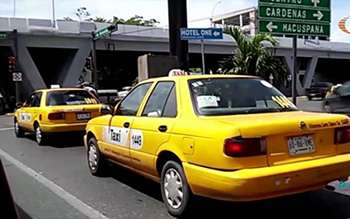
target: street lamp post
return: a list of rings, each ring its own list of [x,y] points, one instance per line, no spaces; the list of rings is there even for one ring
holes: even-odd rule
[[[221,3],[221,1],[220,1],[216,2],[216,3],[213,8],[211,18],[210,17],[211,22],[211,26],[214,27],[215,27],[215,24],[213,22],[213,18],[214,12],[217,6],[217,5]]]
[[[54,0],[52,0],[52,9],[53,23],[52,22],[53,28],[56,28],[55,15],[55,4]]]

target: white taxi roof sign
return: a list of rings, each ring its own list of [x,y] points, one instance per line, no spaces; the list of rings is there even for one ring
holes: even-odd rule
[[[171,70],[170,71],[168,76],[170,77],[175,76],[181,76],[188,75],[188,73],[183,70],[179,69],[173,69]]]
[[[53,89],[58,88],[60,88],[60,85],[58,84],[55,84],[51,85],[52,90]]]

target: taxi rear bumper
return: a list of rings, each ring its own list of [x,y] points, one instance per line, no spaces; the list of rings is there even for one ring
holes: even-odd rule
[[[85,130],[87,123],[87,122],[83,123],[76,123],[58,124],[40,124],[41,129],[43,132],[50,133],[70,132],[79,131],[85,131]]]
[[[300,193],[324,188],[329,183],[336,180],[342,180],[347,179],[350,174],[350,154],[345,154],[321,159],[277,166],[248,169],[233,171],[225,171],[215,170],[187,163],[183,163],[183,165],[187,180],[194,194],[211,198],[229,201],[253,201]]]

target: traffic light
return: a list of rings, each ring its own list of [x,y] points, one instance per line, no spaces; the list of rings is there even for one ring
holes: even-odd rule
[[[15,71],[15,57],[12,57],[12,56],[8,58],[9,64],[9,72],[12,73]]]
[[[92,61],[92,57],[88,57],[87,56],[86,61],[85,67],[90,70],[94,69],[93,68]]]

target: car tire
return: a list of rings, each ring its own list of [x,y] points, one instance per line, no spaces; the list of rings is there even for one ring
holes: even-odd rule
[[[23,130],[20,126],[17,119],[15,117],[14,124],[14,128],[15,134],[17,138],[21,138],[24,137],[24,133],[25,134]]]
[[[108,162],[100,151],[98,145],[97,141],[94,137],[90,139],[89,139],[87,147],[87,160],[90,171],[92,175],[97,176],[103,176],[107,173],[107,169],[109,168]]]
[[[188,210],[192,204],[193,195],[189,186],[184,172],[182,166],[178,163],[174,161],[168,161],[164,166],[161,173],[161,192],[163,201],[166,206],[168,211],[172,216],[177,217],[182,217],[188,214]],[[178,200],[180,194],[179,191],[181,191],[182,195],[181,201],[176,205],[174,199]],[[168,191],[171,189],[173,191]]]
[[[312,99],[312,97],[308,96],[308,100],[311,101]]]
[[[39,124],[37,122],[34,126],[35,138],[38,145],[43,146],[47,143],[47,136],[42,131]]]

